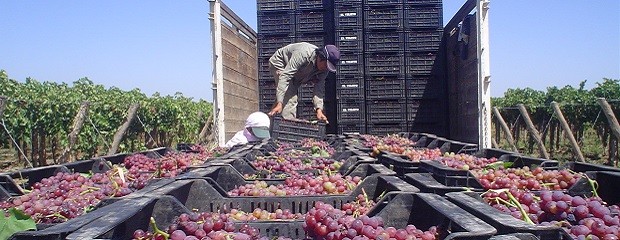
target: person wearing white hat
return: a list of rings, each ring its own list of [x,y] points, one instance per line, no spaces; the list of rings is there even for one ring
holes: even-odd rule
[[[270,117],[281,113],[283,118],[288,119],[295,119],[297,107],[297,90],[302,84],[309,83],[314,83],[314,91],[313,102],[316,114],[318,120],[327,121],[323,107],[323,101],[325,93],[325,82],[328,72],[336,72],[336,65],[339,61],[340,57],[340,53],[337,47],[333,45],[329,45],[318,47],[312,44],[304,42],[290,44],[277,50],[269,59],[269,70],[274,77],[277,85],[276,96],[276,102],[269,113]]]
[[[244,129],[236,133],[224,146],[229,148],[241,144],[245,144],[249,142],[261,140],[270,137],[269,129],[271,121],[268,115],[262,112],[255,112],[250,114],[246,120]]]

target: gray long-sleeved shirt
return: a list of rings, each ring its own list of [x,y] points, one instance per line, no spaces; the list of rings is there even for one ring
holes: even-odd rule
[[[326,71],[319,71],[316,67],[316,52],[317,46],[304,42],[293,43],[279,49],[273,54],[269,61],[277,70],[281,72],[278,81],[276,101],[283,102],[284,97],[291,81],[298,81],[302,84],[311,81],[314,83],[314,93],[313,102],[315,108],[323,109],[323,101],[325,94],[325,82],[328,72]]]

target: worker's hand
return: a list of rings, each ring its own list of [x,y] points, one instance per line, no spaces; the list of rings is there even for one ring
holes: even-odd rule
[[[274,116],[277,114],[281,113],[283,109],[283,107],[281,102],[277,102],[272,109],[268,114],[268,115],[273,117]]]
[[[316,115],[318,120],[321,121],[326,121],[324,122],[329,123],[326,116],[324,114],[322,110],[323,109],[317,109]]]

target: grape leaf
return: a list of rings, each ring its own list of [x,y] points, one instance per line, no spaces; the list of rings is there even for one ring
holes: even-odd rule
[[[21,211],[15,208],[11,208],[8,212],[9,214],[8,219],[5,215],[5,213],[3,210],[0,214],[0,239],[7,239],[17,232],[29,230],[36,230],[36,224],[32,218]]]
[[[494,169],[496,170],[500,168],[500,166],[504,166],[502,167],[507,168],[506,164],[509,164],[509,166],[512,166],[512,163],[510,162],[506,163],[502,161],[499,161],[492,163],[485,166],[484,168],[487,169]]]

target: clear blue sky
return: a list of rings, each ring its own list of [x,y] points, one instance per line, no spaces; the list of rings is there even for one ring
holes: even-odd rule
[[[138,1],[107,0],[103,1],[86,0],[82,1],[42,1],[0,0],[0,69],[6,70],[11,78],[24,81],[27,76],[42,81],[72,82],[86,76],[96,83],[128,90],[138,88],[149,95],[155,92],[166,94],[182,93],[186,96],[211,100],[211,41],[208,15],[209,5],[207,0],[164,1],[160,0]],[[549,86],[577,85],[581,80],[588,80],[587,88],[591,88],[604,77],[620,79],[620,0],[577,1],[553,0],[491,0],[490,13],[492,96],[500,96],[509,88],[531,88],[542,90]],[[251,26],[256,28],[256,1],[242,0],[224,0],[234,10]],[[448,22],[465,0],[444,0],[444,23]]]

